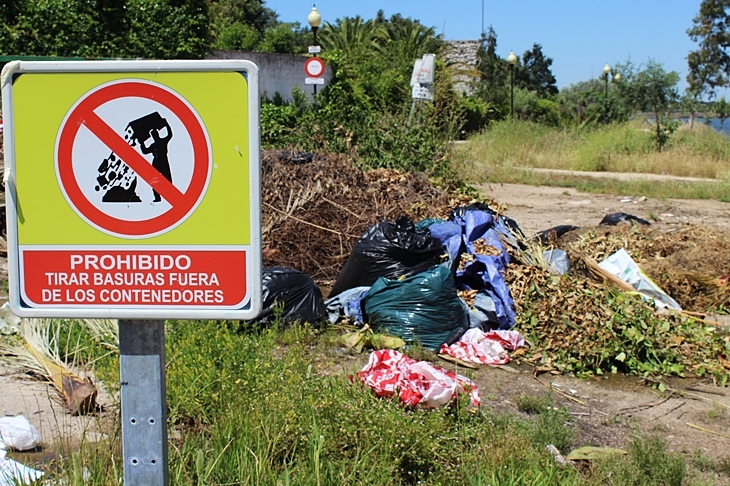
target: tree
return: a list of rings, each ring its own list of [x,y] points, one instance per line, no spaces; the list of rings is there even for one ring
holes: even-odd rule
[[[208,0],[44,0],[19,2],[15,3],[12,11],[6,8],[0,11],[4,18],[13,22],[2,26],[0,38],[0,53],[5,54],[94,58],[102,57],[178,58],[202,58],[209,49]]]
[[[319,40],[323,50],[338,51],[345,54],[356,50],[361,47],[370,48],[374,48],[378,47],[377,35],[382,26],[374,20],[366,21],[360,16],[337,19],[337,21],[333,24],[326,21],[323,29],[321,31]]]
[[[591,79],[575,83],[561,90],[559,94],[559,100],[567,119],[575,122],[579,125],[586,125],[598,122],[602,117],[605,111],[604,106],[604,83],[598,79]]]
[[[382,24],[385,28],[380,30],[376,33],[379,52],[388,55],[394,55],[400,57],[399,61],[409,65],[416,59],[421,58],[425,53],[436,54],[443,48],[443,42],[436,34],[434,29],[423,25],[417,20],[406,18],[397,15],[391,17],[390,22]]]
[[[280,23],[267,29],[261,41],[256,47],[256,51],[293,54],[306,52],[307,40],[307,29],[302,29],[299,23]]]
[[[714,116],[718,118],[720,122],[720,126],[723,127],[726,119],[730,118],[730,103],[727,102],[724,96],[712,104],[712,112]]]
[[[208,4],[206,0],[127,0],[129,28],[126,50],[129,57],[138,57],[154,59],[202,59],[209,49],[209,19]]]
[[[232,50],[253,51],[261,40],[261,35],[254,27],[240,23],[229,25],[218,31],[211,47],[214,49],[227,50]]]
[[[687,89],[680,99],[679,102],[679,107],[682,114],[689,114],[689,130],[692,130],[694,126],[695,116],[700,109],[700,103],[698,99],[698,94],[690,90],[692,89]]]
[[[699,43],[699,48],[689,53],[688,58],[689,73],[686,77],[691,90],[700,93],[706,93],[713,97],[718,88],[727,86],[730,81],[730,33],[727,29],[730,25],[730,0],[703,0],[698,14],[693,20],[693,26],[687,32],[692,40]]]
[[[476,92],[476,96],[487,102],[492,107],[497,108],[497,114],[509,112],[509,107],[507,104],[509,101],[509,88],[508,84],[509,80],[507,61],[497,56],[497,36],[491,25],[482,38],[482,43],[478,52],[478,69],[480,74],[480,78]]]
[[[125,11],[127,7],[125,1],[103,0],[47,0],[43,2],[36,1],[18,2],[10,7],[5,7],[2,13],[8,23],[2,26],[5,35],[0,35],[0,53],[7,54],[76,57],[119,57],[123,48],[127,27]]]
[[[650,58],[641,70],[635,70],[630,63],[622,66],[622,79],[620,85],[621,94],[633,109],[651,112],[654,116],[656,144],[657,150],[661,150],[668,140],[669,135],[676,129],[677,124],[668,119],[667,113],[671,106],[679,100],[677,85],[679,78],[678,73],[674,71],[666,72],[661,64]]]
[[[272,10],[264,6],[264,2],[260,0],[214,0],[209,3],[211,46],[215,49],[221,49],[252,50],[264,37],[267,30],[277,26],[277,14]]]
[[[522,57],[522,65],[515,70],[515,81],[516,85],[523,89],[535,92],[539,97],[544,98],[558,93],[558,89],[556,84],[556,80],[550,69],[553,60],[543,54],[541,44],[534,43],[531,50],[525,52]]]

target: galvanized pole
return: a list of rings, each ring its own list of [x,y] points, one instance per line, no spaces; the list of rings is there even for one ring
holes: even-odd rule
[[[605,120],[608,121],[608,87],[609,75],[607,72],[605,75],[605,87],[604,108],[604,112]]]
[[[165,486],[169,485],[167,433],[164,320],[119,320],[121,406],[124,485]]]
[[[319,45],[317,41],[317,35],[318,27],[313,26],[312,28],[313,34],[313,43],[314,47]],[[317,93],[317,87],[316,83],[314,84],[313,85],[313,94],[316,95]],[[313,57],[317,57],[317,53],[313,53]]]
[[[510,78],[511,94],[510,99],[511,103],[510,108],[510,119],[513,120],[514,118],[514,63],[510,63]]]

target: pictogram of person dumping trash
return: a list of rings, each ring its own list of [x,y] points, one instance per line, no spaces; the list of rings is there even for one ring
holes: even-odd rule
[[[172,175],[168,155],[168,145],[173,135],[170,125],[157,111],[129,122],[124,133],[124,138],[130,146],[137,148],[144,155],[152,154],[152,166],[166,179],[172,183]],[[98,168],[96,191],[105,191],[101,202],[124,203],[143,202],[137,193],[137,174],[113,152],[102,161]],[[159,193],[153,190],[153,202],[160,202],[161,198]]]

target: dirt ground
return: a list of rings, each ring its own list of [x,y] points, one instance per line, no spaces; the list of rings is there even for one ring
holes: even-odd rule
[[[551,395],[557,404],[567,407],[576,421],[578,433],[576,445],[625,447],[632,435],[641,432],[658,434],[666,439],[672,450],[692,456],[697,454],[717,460],[730,459],[730,390],[715,386],[708,380],[673,379],[671,383],[672,393],[661,393],[639,377],[613,376],[584,380],[566,376],[545,374],[534,379],[531,366],[511,366],[516,372],[509,372],[502,369],[481,369],[475,374],[482,396],[495,398],[483,400],[487,406],[515,411],[514,397],[522,393],[543,394],[553,389]],[[596,226],[606,214],[623,212],[649,220],[661,230],[671,231],[677,227],[700,224],[730,230],[730,203],[704,200],[663,200],[582,193],[573,189],[502,184],[490,184],[479,187],[483,192],[508,208],[504,214],[515,220],[526,235],[560,225]],[[703,479],[712,480],[714,484],[730,484],[730,477],[707,475]]]
[[[673,379],[670,383],[670,392],[660,393],[638,377],[614,376],[583,380],[568,376],[544,374],[535,378],[531,367],[514,363],[502,368],[483,368],[473,371],[458,368],[460,373],[472,373],[479,387],[484,406],[495,410],[517,412],[515,397],[521,394],[543,395],[550,392],[556,406],[567,406],[575,422],[577,433],[575,445],[626,447],[631,437],[638,432],[655,433],[665,437],[672,450],[694,456],[730,461],[730,390],[714,386],[710,381]],[[668,230],[679,225],[705,224],[730,230],[730,204],[712,201],[660,200],[586,194],[571,189],[523,186],[510,184],[491,184],[480,187],[486,194],[508,208],[505,214],[515,220],[526,235],[559,225],[596,226],[607,213],[623,212],[654,221],[659,226]],[[52,399],[53,393],[49,387],[20,377],[5,374],[0,369],[0,415],[25,414],[41,431],[43,441],[46,445],[60,434],[76,436],[91,425],[88,417],[71,417]],[[730,484],[730,478],[704,472],[703,479],[715,484]],[[444,362],[443,366],[452,368],[456,365]]]
[[[622,212],[646,219],[663,227],[670,227],[680,225],[703,224],[729,230],[730,226],[730,203],[707,200],[654,199],[582,193],[572,188],[567,188],[510,184],[486,184],[478,187],[486,194],[508,208],[504,214],[515,220],[526,235],[559,225],[596,226],[606,214]]]

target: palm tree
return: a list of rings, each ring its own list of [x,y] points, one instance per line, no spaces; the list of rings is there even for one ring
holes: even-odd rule
[[[443,41],[435,33],[433,28],[427,27],[412,19],[393,16],[389,22],[384,24],[378,39],[378,48],[381,52],[396,56],[399,61],[408,64],[428,53],[434,54],[439,52],[443,45]]]
[[[353,50],[364,47],[377,48],[377,32],[382,28],[373,20],[365,22],[361,16],[354,17],[346,17],[342,19],[338,19],[335,24],[327,22],[322,30],[320,39],[323,50],[328,51],[339,51],[343,53],[351,53]]]

